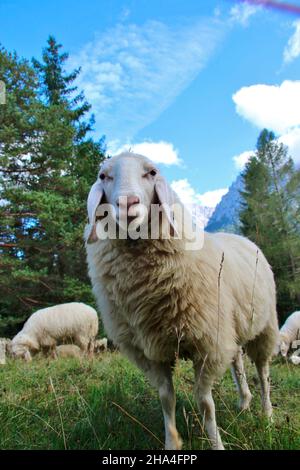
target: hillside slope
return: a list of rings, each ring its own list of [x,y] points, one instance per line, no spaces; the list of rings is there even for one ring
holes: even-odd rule
[[[227,231],[228,232],[239,233],[239,213],[242,199],[240,193],[243,189],[243,180],[240,174],[235,181],[231,185],[228,192],[223,196],[220,202],[216,207],[215,210],[210,218],[206,227],[207,232]]]

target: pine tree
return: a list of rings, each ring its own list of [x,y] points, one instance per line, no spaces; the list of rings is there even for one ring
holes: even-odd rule
[[[80,68],[76,69],[68,74],[64,68],[69,56],[67,52],[59,53],[63,46],[57,42],[53,36],[49,36],[47,43],[47,47],[43,49],[43,62],[41,63],[33,58],[32,61],[34,67],[39,76],[41,87],[41,93],[43,98],[47,104],[57,106],[62,105],[65,112],[69,111],[69,118],[77,128],[77,138],[84,138],[87,132],[91,131],[94,123],[94,119],[93,115],[88,121],[81,121],[91,107],[84,98],[83,92],[76,94],[78,88],[72,85],[80,73]]]
[[[247,164],[243,176],[245,189],[242,193],[243,203],[240,215],[242,233],[258,244],[266,255],[274,271],[278,295],[278,309],[282,318],[292,311],[300,306],[300,250],[299,177],[299,172],[295,168],[293,161],[288,155],[287,148],[276,140],[274,133],[264,129],[258,139],[256,153]]]
[[[0,216],[3,222],[0,243],[2,268],[7,276],[0,281],[0,314],[3,318],[3,323],[19,321],[36,309],[50,305],[74,300],[92,302],[90,286],[87,279],[83,237],[83,230],[86,219],[86,199],[89,188],[95,178],[100,161],[104,158],[103,141],[94,142],[89,133],[92,128],[93,119],[84,120],[90,108],[82,94],[76,94],[76,88],[73,83],[78,74],[78,70],[66,75],[64,68],[68,54],[59,53],[61,47],[51,36],[48,41],[48,46],[44,51],[42,64],[33,59],[33,67],[27,62],[2,50],[0,56],[0,77],[7,85],[7,102],[0,117],[0,140],[2,177],[0,181],[1,199],[7,201],[0,208]],[[20,76],[23,81],[10,83],[9,76]]]

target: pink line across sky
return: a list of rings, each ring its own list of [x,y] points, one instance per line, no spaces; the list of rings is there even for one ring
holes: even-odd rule
[[[239,0],[240,2],[247,3],[268,8],[271,8],[279,10],[286,12],[300,15],[300,5],[296,5],[291,3],[284,2],[272,0]]]

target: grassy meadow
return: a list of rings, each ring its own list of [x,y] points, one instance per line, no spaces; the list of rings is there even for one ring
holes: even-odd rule
[[[97,358],[83,360],[73,359],[59,359],[55,361],[38,357],[30,363],[9,360],[0,370],[0,449],[163,449],[163,419],[156,391],[152,389],[141,373],[117,352],[108,352]],[[215,387],[214,392],[218,421],[226,449],[300,449],[300,367],[276,359],[271,368],[274,415],[273,423],[268,423],[261,415],[258,384],[253,366],[248,361],[246,367],[250,388],[254,396],[250,410],[241,413],[236,409],[237,394],[229,371]],[[202,421],[193,398],[193,370],[190,362],[180,361],[175,370],[175,382],[177,393],[177,425],[184,442],[184,449],[208,449],[209,445],[202,427]]]

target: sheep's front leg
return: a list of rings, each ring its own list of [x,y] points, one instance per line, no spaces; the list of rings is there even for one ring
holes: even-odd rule
[[[42,345],[40,350],[42,354],[45,358],[56,359],[57,359],[57,355],[56,346],[55,344],[53,345]]]
[[[176,420],[175,416],[176,400],[172,377],[172,369],[170,364],[163,364],[148,360],[143,354],[142,352],[131,346],[121,347],[121,351],[125,353],[145,374],[152,386],[158,390],[163,412],[165,429],[165,450],[180,450],[182,445],[181,439],[176,428]]]
[[[224,450],[224,448],[216,422],[214,401],[212,395],[212,386],[214,381],[204,369],[203,363],[195,365],[195,398],[201,413],[203,417],[205,429],[211,442],[212,449],[217,450]]]
[[[252,395],[249,389],[244,368],[242,353],[241,347],[238,352],[233,361],[231,369],[232,375],[237,387],[240,398],[239,402],[239,406],[240,410],[244,410],[248,409],[252,398]]]
[[[176,404],[176,400],[172,377],[171,367],[169,366],[155,365],[150,375],[154,375],[152,382],[158,388],[159,396],[161,401],[165,428],[165,450],[180,450],[182,446],[182,442],[176,428],[176,419],[175,414]]]
[[[93,357],[95,348],[95,339],[93,338],[94,339],[90,339],[88,346],[88,357]]]

